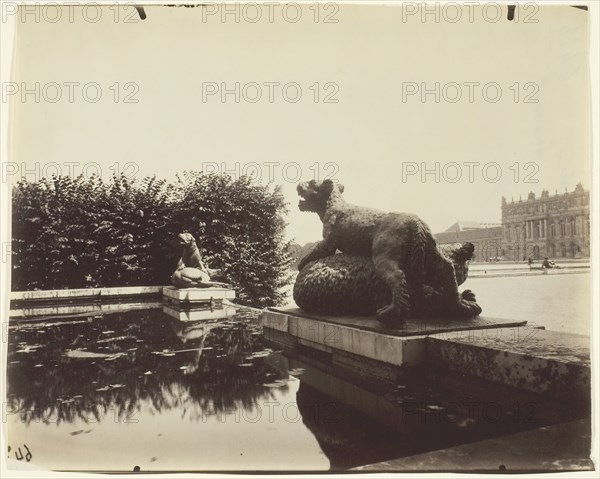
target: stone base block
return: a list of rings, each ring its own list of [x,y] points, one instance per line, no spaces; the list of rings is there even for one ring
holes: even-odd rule
[[[422,340],[424,336],[416,336],[403,338],[337,323],[324,321],[319,318],[312,318],[306,315],[299,316],[295,310],[282,311],[278,310],[264,312],[261,316],[261,322],[265,339],[277,342],[282,335],[289,339],[293,338],[298,344],[320,350],[327,353],[335,351],[344,351],[355,355],[398,366],[421,363],[424,358],[425,345]]]
[[[430,318],[426,319],[409,319],[402,328],[391,328],[381,323],[373,316],[334,316],[306,313],[298,307],[284,309],[271,308],[272,312],[319,322],[329,325],[334,325],[400,337],[423,336],[461,331],[471,331],[498,328],[504,328],[523,327],[528,322],[521,320],[512,320],[482,317],[467,319]],[[330,326],[327,331],[332,331]]]
[[[410,366],[425,362],[425,337],[461,331],[466,335],[470,331],[498,328],[511,328],[524,326],[527,321],[511,321],[483,318],[476,318],[469,320],[409,320],[403,328],[392,329],[381,324],[373,317],[364,317],[312,315],[305,313],[297,308],[283,309],[273,309],[263,313],[261,319],[265,336],[268,340],[275,331],[280,338],[282,333],[294,338],[299,344],[326,352],[338,350],[396,366]]]
[[[188,288],[178,289],[173,286],[163,287],[163,298],[170,302],[178,303],[201,304],[208,304],[224,300],[224,299],[231,300],[235,299],[235,291],[231,289],[213,287],[215,288]]]

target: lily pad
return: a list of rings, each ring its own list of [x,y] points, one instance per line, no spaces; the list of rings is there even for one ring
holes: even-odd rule
[[[62,355],[69,358],[81,359],[100,358],[109,358],[114,355],[103,353],[97,353],[88,351],[78,350],[68,350]]]

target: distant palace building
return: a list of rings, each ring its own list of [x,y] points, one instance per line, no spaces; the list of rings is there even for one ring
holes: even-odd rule
[[[585,191],[580,182],[576,187],[574,192],[567,192],[550,196],[547,190],[543,190],[540,198],[536,198],[534,193],[530,192],[526,201],[522,201],[507,203],[505,198],[502,198],[502,220],[503,230],[502,243],[506,259],[517,261],[530,256],[534,259],[539,259],[547,256],[551,258],[577,258],[590,256],[589,192]]]
[[[548,190],[543,190],[540,198],[536,198],[534,193],[530,192],[526,201],[521,200],[508,202],[502,197],[502,225],[482,224],[471,222],[458,222],[442,233],[435,235],[438,242],[443,244],[469,241],[475,245],[475,261],[485,261],[499,257],[511,261],[523,261],[529,257],[538,260],[547,256],[551,258],[577,258],[590,257],[589,192],[585,191],[580,182],[573,192],[567,192],[550,196]]]
[[[481,223],[470,221],[459,221],[443,232],[435,235],[437,242],[443,244],[469,242],[473,243],[475,247],[474,256],[474,261],[486,261],[490,258],[494,258],[501,256],[502,244],[502,225],[498,223]]]

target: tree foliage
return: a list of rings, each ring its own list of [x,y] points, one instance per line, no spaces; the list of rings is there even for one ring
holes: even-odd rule
[[[236,179],[226,176],[185,171],[173,184],[152,176],[137,182],[122,175],[107,182],[95,176],[89,178],[53,177],[34,182],[22,181],[13,187],[12,270],[12,290],[52,289],[167,284],[181,254],[177,234],[188,231],[194,236],[207,265],[222,272],[221,279],[234,285],[239,303],[261,307],[280,304],[284,298],[281,289],[290,282],[290,262],[289,245],[284,238],[286,205],[280,190],[256,184],[246,177]]]

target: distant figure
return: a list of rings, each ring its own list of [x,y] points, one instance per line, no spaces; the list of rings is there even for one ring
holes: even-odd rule
[[[548,257],[545,257],[543,262],[542,265],[542,269],[547,269],[551,268],[551,265]]]
[[[528,259],[528,263],[530,271],[531,271],[533,262],[533,260],[530,256]]]

